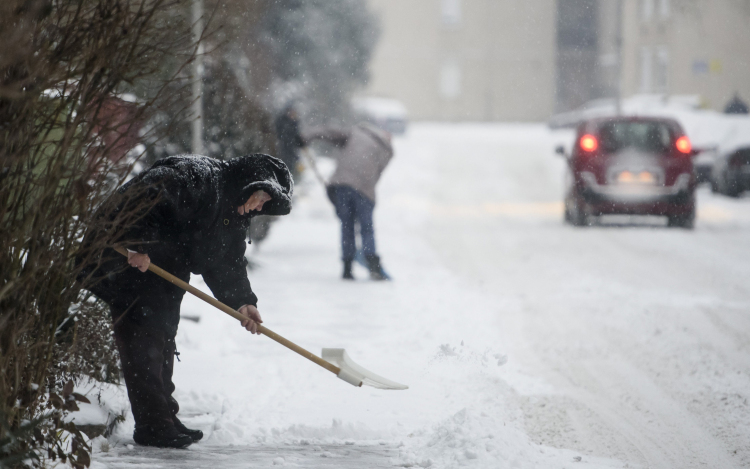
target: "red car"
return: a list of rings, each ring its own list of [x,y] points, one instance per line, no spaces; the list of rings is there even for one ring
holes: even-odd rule
[[[565,221],[576,226],[587,225],[591,217],[608,214],[652,215],[667,216],[669,226],[693,228],[695,217],[695,180],[692,158],[695,153],[688,138],[679,124],[674,120],[666,118],[636,117],[615,117],[589,120],[579,125],[572,154],[568,157],[569,181],[565,202]],[[557,152],[565,155],[565,150],[558,146]]]

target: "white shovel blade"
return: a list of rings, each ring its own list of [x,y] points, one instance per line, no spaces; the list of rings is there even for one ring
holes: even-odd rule
[[[352,361],[344,349],[334,348],[323,348],[321,357],[325,360],[342,369],[338,377],[347,382],[356,386],[366,385],[380,389],[391,390],[407,390],[408,386],[389,380],[369,371]]]

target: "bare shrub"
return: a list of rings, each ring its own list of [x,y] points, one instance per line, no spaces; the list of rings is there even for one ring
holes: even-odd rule
[[[99,256],[108,240],[81,249],[83,232],[103,221],[92,217],[110,191],[125,179],[138,156],[131,150],[149,129],[140,128],[157,110],[170,106],[174,98],[167,90],[189,85],[179,78],[181,69],[193,58],[196,49],[190,38],[187,1],[178,0],[2,0],[0,8],[0,238],[0,442],[10,442],[0,448],[0,464],[21,464],[15,456],[34,454],[38,465],[49,459],[62,459],[75,467],[89,466],[88,449],[74,426],[61,420],[64,412],[75,409],[79,397],[72,391],[74,381],[89,377],[104,381],[116,380],[119,374],[106,313],[99,302],[81,301],[81,290],[98,279],[78,278],[77,256],[84,263]],[[139,213],[121,214],[115,228],[125,226]],[[167,132],[172,128],[168,120],[160,130]],[[130,99],[128,93],[137,93],[138,99]],[[36,423],[29,434],[28,421]],[[159,136],[146,135],[151,142]]]

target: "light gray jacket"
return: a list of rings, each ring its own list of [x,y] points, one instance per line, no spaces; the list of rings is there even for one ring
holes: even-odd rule
[[[393,155],[393,151],[388,133],[368,124],[359,124],[347,129],[330,127],[314,129],[303,134],[306,141],[321,139],[331,142],[341,149],[332,156],[337,160],[337,167],[329,182],[329,185],[345,185],[353,188],[374,202],[376,201],[375,187],[383,171],[388,164]]]

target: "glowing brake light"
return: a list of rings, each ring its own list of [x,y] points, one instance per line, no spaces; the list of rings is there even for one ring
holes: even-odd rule
[[[595,136],[588,134],[581,137],[579,143],[581,149],[587,152],[592,152],[598,149],[598,141]]]
[[[692,146],[690,141],[687,136],[682,136],[676,140],[675,145],[678,151],[684,154],[690,154],[692,150]]]

